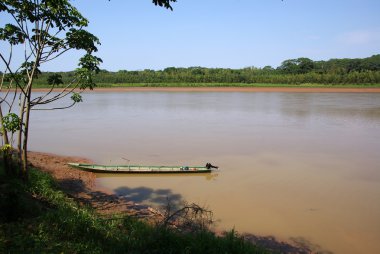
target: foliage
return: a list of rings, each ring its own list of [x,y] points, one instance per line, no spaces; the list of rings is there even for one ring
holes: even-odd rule
[[[302,74],[310,72],[315,68],[315,64],[314,63],[311,59],[307,58],[299,58],[297,59],[293,59],[287,60],[282,62],[282,64],[278,69],[285,73],[294,74]]]
[[[158,5],[162,7],[164,7],[168,9],[173,10],[172,5],[171,7],[170,2],[175,2],[178,0],[155,0],[151,1],[157,6]]]
[[[309,84],[338,85],[344,85],[353,84],[357,85],[380,84],[380,55],[376,55],[368,58],[358,59],[333,59],[326,61],[313,61],[307,58],[302,58],[286,60],[277,68],[266,66],[262,68],[251,67],[240,69],[210,68],[198,67],[180,68],[170,67],[163,70],[150,70],[132,71],[122,70],[115,72],[100,70],[98,74],[93,78],[94,82],[102,86],[125,86],[122,84],[129,84],[132,86],[246,86],[246,84],[288,84],[292,85]],[[36,82],[37,85],[43,86],[47,84],[46,77],[53,73],[43,73]],[[72,72],[61,72],[62,80],[68,80],[75,74]]]
[[[83,101],[81,95],[78,93],[73,93],[71,97],[71,98],[75,103],[82,102]]]
[[[2,75],[0,90],[5,90],[5,94],[0,101],[1,121],[2,129],[13,133],[18,130],[18,158],[22,167],[23,177],[27,178],[27,152],[30,115],[30,111],[41,105],[45,105],[72,94],[72,104],[62,108],[71,107],[82,100],[79,94],[73,91],[78,88],[82,90],[88,88],[92,89],[95,85],[92,78],[99,70],[98,66],[101,62],[101,59],[92,55],[100,43],[98,38],[84,29],[89,23],[68,0],[40,0],[36,1],[20,0],[3,0],[0,6],[0,12],[4,15],[8,15],[9,22],[0,27],[0,39],[9,44],[9,51],[0,51],[0,58],[5,69]],[[32,97],[34,82],[41,75],[40,66],[56,59],[69,50],[80,50],[85,52],[84,56],[79,60],[79,68],[75,71],[76,76],[64,83],[61,75],[55,74],[48,76],[46,82],[51,86],[51,90],[36,98]],[[18,62],[13,57],[13,49],[23,52],[24,59]],[[63,85],[64,89],[57,94],[51,94],[53,87]],[[3,108],[9,112],[19,111],[19,115],[12,113],[2,118]],[[3,135],[5,145],[9,143],[7,135]],[[18,103],[13,103],[18,96]],[[10,90],[14,85],[17,89]],[[23,47],[14,47],[18,45],[23,45]]]
[[[20,129],[21,121],[17,114],[13,113],[10,113],[8,114],[2,118],[3,125],[4,131],[8,131],[12,133],[14,133]]]
[[[18,131],[18,154],[19,163],[22,167],[22,174],[26,179],[28,170],[27,156],[30,114],[30,110],[52,110],[69,108],[82,101],[80,94],[85,89],[93,89],[96,84],[93,76],[101,71],[98,66],[102,62],[101,58],[94,56],[94,52],[98,52],[99,39],[91,33],[85,30],[89,23],[76,8],[72,5],[70,0],[3,0],[0,4],[0,14],[6,16],[6,22],[0,26],[0,39],[4,45],[8,45],[8,51],[1,49],[0,54],[0,67],[4,66],[5,70],[0,73],[2,77],[0,81],[0,92],[6,92],[0,94],[0,119],[3,119],[3,111],[14,112],[18,111],[19,127],[13,129]],[[43,64],[55,60],[65,53],[71,50],[78,50],[85,53],[79,60],[78,67],[69,79],[63,78],[61,74],[41,75],[40,69]],[[44,80],[49,86],[50,90],[34,99],[32,95],[36,81],[42,76]],[[46,105],[70,95],[71,104],[58,108],[50,108]],[[172,10],[171,3],[177,0],[153,0],[153,4]],[[8,129],[4,126],[6,118],[1,122],[3,133],[3,144],[7,145],[9,141],[7,133]],[[19,51],[24,58],[17,62],[13,55],[14,50]],[[56,86],[63,88],[59,93],[52,93]],[[19,103],[14,103],[17,96]],[[45,107],[37,107],[42,104]]]
[[[29,182],[25,183],[9,176],[4,176],[0,166],[0,188],[2,188],[0,192],[0,253],[7,253],[143,253],[270,253],[246,242],[234,230],[219,238],[209,231],[203,230],[194,233],[182,233],[166,227],[157,227],[127,216],[107,218],[102,217],[96,214],[89,208],[81,207],[71,199],[67,198],[59,189],[50,176],[35,169],[31,169]]]
[[[6,144],[2,146],[1,149],[2,152],[10,152],[12,148],[10,144]]]

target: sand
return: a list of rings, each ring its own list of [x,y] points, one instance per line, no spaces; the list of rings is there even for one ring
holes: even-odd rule
[[[123,213],[141,218],[151,218],[156,217],[155,220],[162,216],[159,211],[145,205],[135,203],[119,196],[114,195],[111,191],[97,187],[95,184],[96,176],[94,173],[80,170],[67,165],[67,163],[71,162],[92,163],[88,159],[77,157],[59,156],[59,155],[37,152],[29,152],[28,155],[31,165],[41,170],[50,174],[57,182],[60,188],[70,197],[76,200],[82,204],[89,205],[102,215]]]

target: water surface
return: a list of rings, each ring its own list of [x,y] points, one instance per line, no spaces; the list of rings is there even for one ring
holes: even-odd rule
[[[157,205],[166,202],[167,197],[175,203],[185,200],[206,206],[213,211],[219,228],[228,229],[235,227],[236,231],[275,236],[283,240],[294,238],[314,245],[319,250],[337,253],[380,253],[380,155],[380,94],[323,93],[185,92],[124,92],[120,93],[93,93],[85,94],[83,103],[69,110],[33,112],[30,145],[32,150],[87,157],[99,163],[126,164],[200,165],[210,162],[221,167],[217,174],[193,176],[99,176],[97,183],[137,202]]]

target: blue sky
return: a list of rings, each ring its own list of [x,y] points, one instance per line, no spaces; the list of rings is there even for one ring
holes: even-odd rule
[[[173,4],[173,11],[157,7],[148,0],[94,0],[90,1],[76,0],[72,2],[90,22],[88,30],[98,36],[102,44],[96,54],[104,60],[101,68],[113,71],[122,70],[161,69],[172,66],[179,67],[201,66],[208,67],[241,68],[250,66],[263,67],[267,65],[277,67],[286,59],[306,57],[316,60],[327,60],[331,58],[361,58],[380,53],[380,0],[374,0],[215,0],[180,0]],[[51,71],[67,71],[76,68],[77,60],[82,53],[73,52],[41,69]]]

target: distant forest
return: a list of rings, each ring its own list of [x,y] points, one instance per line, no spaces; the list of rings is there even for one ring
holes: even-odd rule
[[[115,85],[120,84],[133,84],[138,83],[142,84],[167,83],[204,83],[239,84],[304,84],[380,84],[380,54],[361,59],[333,59],[326,61],[314,61],[308,58],[301,58],[285,60],[279,67],[275,68],[268,66],[262,68],[250,67],[241,69],[213,68],[196,67],[182,68],[170,67],[163,70],[150,70],[148,69],[136,71],[121,70],[116,72],[112,72],[105,70],[101,70],[94,78],[95,83],[101,86]],[[47,79],[52,73],[45,72],[40,75],[34,84],[40,85],[44,85],[48,84]],[[72,79],[75,74],[74,72],[61,72],[53,74],[61,74],[64,82]]]

